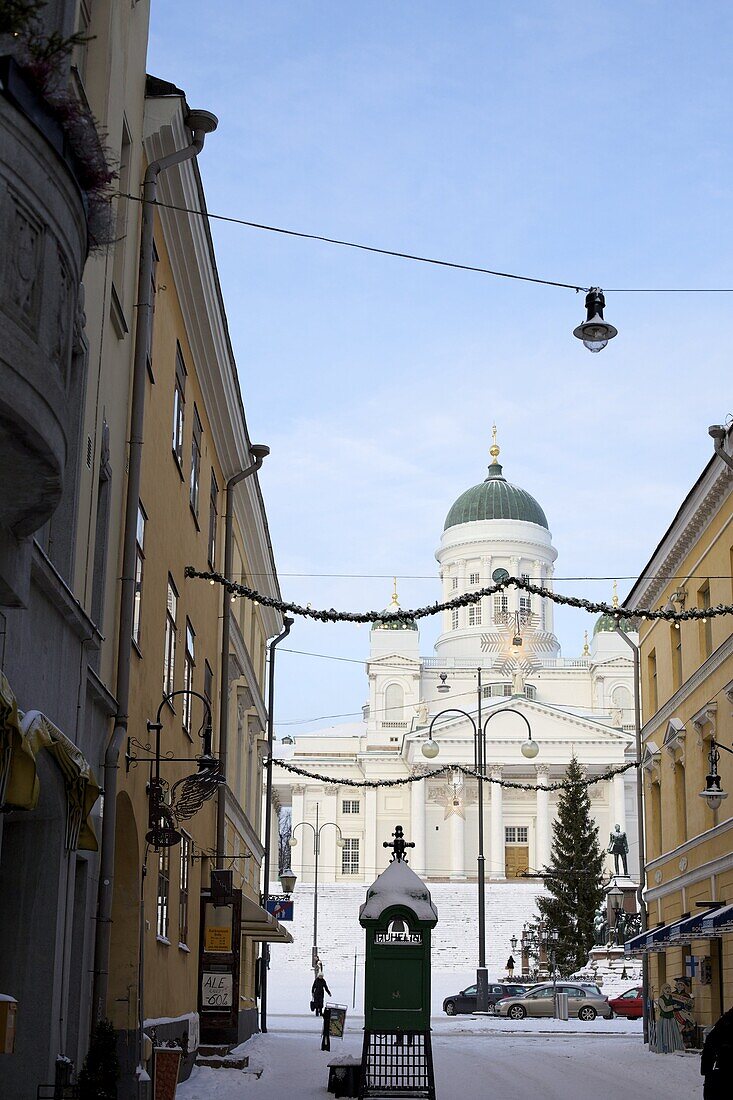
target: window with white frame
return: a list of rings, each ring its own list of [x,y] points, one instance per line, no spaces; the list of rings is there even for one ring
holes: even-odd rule
[[[185,385],[187,373],[180,344],[176,344],[176,373],[174,395],[173,427],[172,434],[172,450],[178,466],[182,469],[183,459],[184,422],[185,402]]]
[[[524,845],[528,843],[528,826],[505,826],[505,844],[520,844]]]
[[[532,616],[532,598],[530,594],[526,592],[520,592],[519,599],[519,606],[520,616],[523,621],[527,621]],[[520,578],[527,583],[531,582],[529,574],[523,573]]]
[[[166,617],[164,647],[163,694],[170,695],[174,689],[175,655],[176,645],[176,622],[178,594],[172,579],[169,574],[167,590]]]
[[[156,935],[167,940],[169,927],[169,901],[170,879],[170,847],[162,847],[159,852],[158,869],[156,915]]]
[[[196,406],[194,403],[193,416],[192,443],[192,450],[189,495],[191,508],[195,516],[198,518],[200,489],[200,478],[202,435],[202,423]]]
[[[213,571],[216,567],[217,531],[218,513],[218,484],[213,468],[211,472],[210,495],[209,529],[208,546],[208,564]]]
[[[487,685],[482,688],[482,694],[484,698],[501,697],[507,697],[512,695],[512,684],[508,682],[496,683]]]
[[[359,873],[359,838],[344,838],[342,853],[342,874],[346,875]]]
[[[482,621],[482,612],[481,603],[470,605],[468,609],[468,626],[481,625]]]
[[[472,585],[479,585],[480,581],[480,575],[477,571],[469,574],[469,583]]]
[[[398,684],[391,684],[386,688],[385,695],[385,711],[383,721],[387,723],[398,722],[402,722],[404,718],[404,689]]]
[[[459,608],[454,608],[451,612],[451,628],[454,630],[458,629],[459,623]]]
[[[507,620],[509,609],[509,599],[507,595],[501,594],[494,595],[493,608],[495,621],[501,623]]]
[[[184,690],[189,693],[193,691],[193,681],[195,662],[195,632],[189,619],[187,618],[186,623],[185,650],[184,655]],[[182,717],[183,726],[187,733],[191,736],[192,708],[192,698],[191,694],[185,694],[183,698]]]
[[[180,845],[179,907],[179,927],[178,932],[179,944],[188,945],[189,901],[190,864],[191,850],[191,837],[183,831],[181,838]]]
[[[453,576],[452,581],[452,587],[455,591],[458,587],[458,578]]]
[[[360,811],[360,800],[350,800],[342,800],[342,812],[345,814],[358,814]]]
[[[141,621],[141,607],[144,561],[144,552],[145,532],[147,517],[141,502],[138,502],[138,508],[136,538],[136,550],[134,596],[132,636],[136,645],[140,645]]]

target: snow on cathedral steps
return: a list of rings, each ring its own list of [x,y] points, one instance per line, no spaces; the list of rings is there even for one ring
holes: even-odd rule
[[[463,970],[475,967],[477,946],[477,887],[475,883],[428,883],[426,883],[438,912],[438,923],[432,933],[432,964],[434,970]],[[352,968],[355,954],[361,959],[364,954],[364,931],[358,923],[359,908],[366,898],[367,884],[318,884],[318,941],[320,956],[327,971],[346,971]],[[543,892],[536,883],[507,882],[486,885],[486,940],[487,962],[490,977],[502,976],[507,958],[511,953],[511,936],[520,937],[524,923],[537,918],[535,899]],[[292,933],[294,942],[288,945],[273,945],[273,953],[277,951],[277,966],[309,967],[313,932],[313,884],[298,884],[294,896],[294,921],[287,926]],[[513,953],[519,970],[519,951]]]

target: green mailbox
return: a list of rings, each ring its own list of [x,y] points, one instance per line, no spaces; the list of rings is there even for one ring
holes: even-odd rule
[[[426,886],[403,859],[406,845],[399,825],[395,831],[395,843],[384,845],[394,849],[393,861],[368,889],[366,902],[360,908],[359,919],[366,932],[365,1003],[365,1030],[371,1032],[428,1032],[430,1028],[431,982],[431,932],[439,917]]]

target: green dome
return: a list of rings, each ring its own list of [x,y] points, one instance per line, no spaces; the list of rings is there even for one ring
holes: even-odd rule
[[[468,489],[458,498],[449,511],[444,526],[444,530],[457,525],[476,521],[505,519],[529,522],[548,529],[548,523],[544,512],[536,500],[524,490],[507,482],[502,475],[502,466],[494,459],[488,470],[488,476],[485,481]]]
[[[418,627],[413,619],[402,620],[394,619],[380,620],[378,619],[373,622],[371,629],[392,630],[412,630],[417,631]],[[392,615],[401,610],[397,597],[396,578],[395,579],[395,588],[390,605],[384,609],[384,613]]]
[[[636,628],[631,620],[625,618],[621,619],[617,622],[614,616],[609,613],[604,613],[599,617],[594,626],[593,635],[603,632],[614,632],[618,629],[625,633],[634,633]]]

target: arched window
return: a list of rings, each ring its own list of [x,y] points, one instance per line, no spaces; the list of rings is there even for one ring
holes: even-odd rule
[[[385,712],[383,716],[383,722],[389,723],[396,722],[402,722],[404,718],[404,689],[398,684],[393,683],[386,688],[385,695]]]

